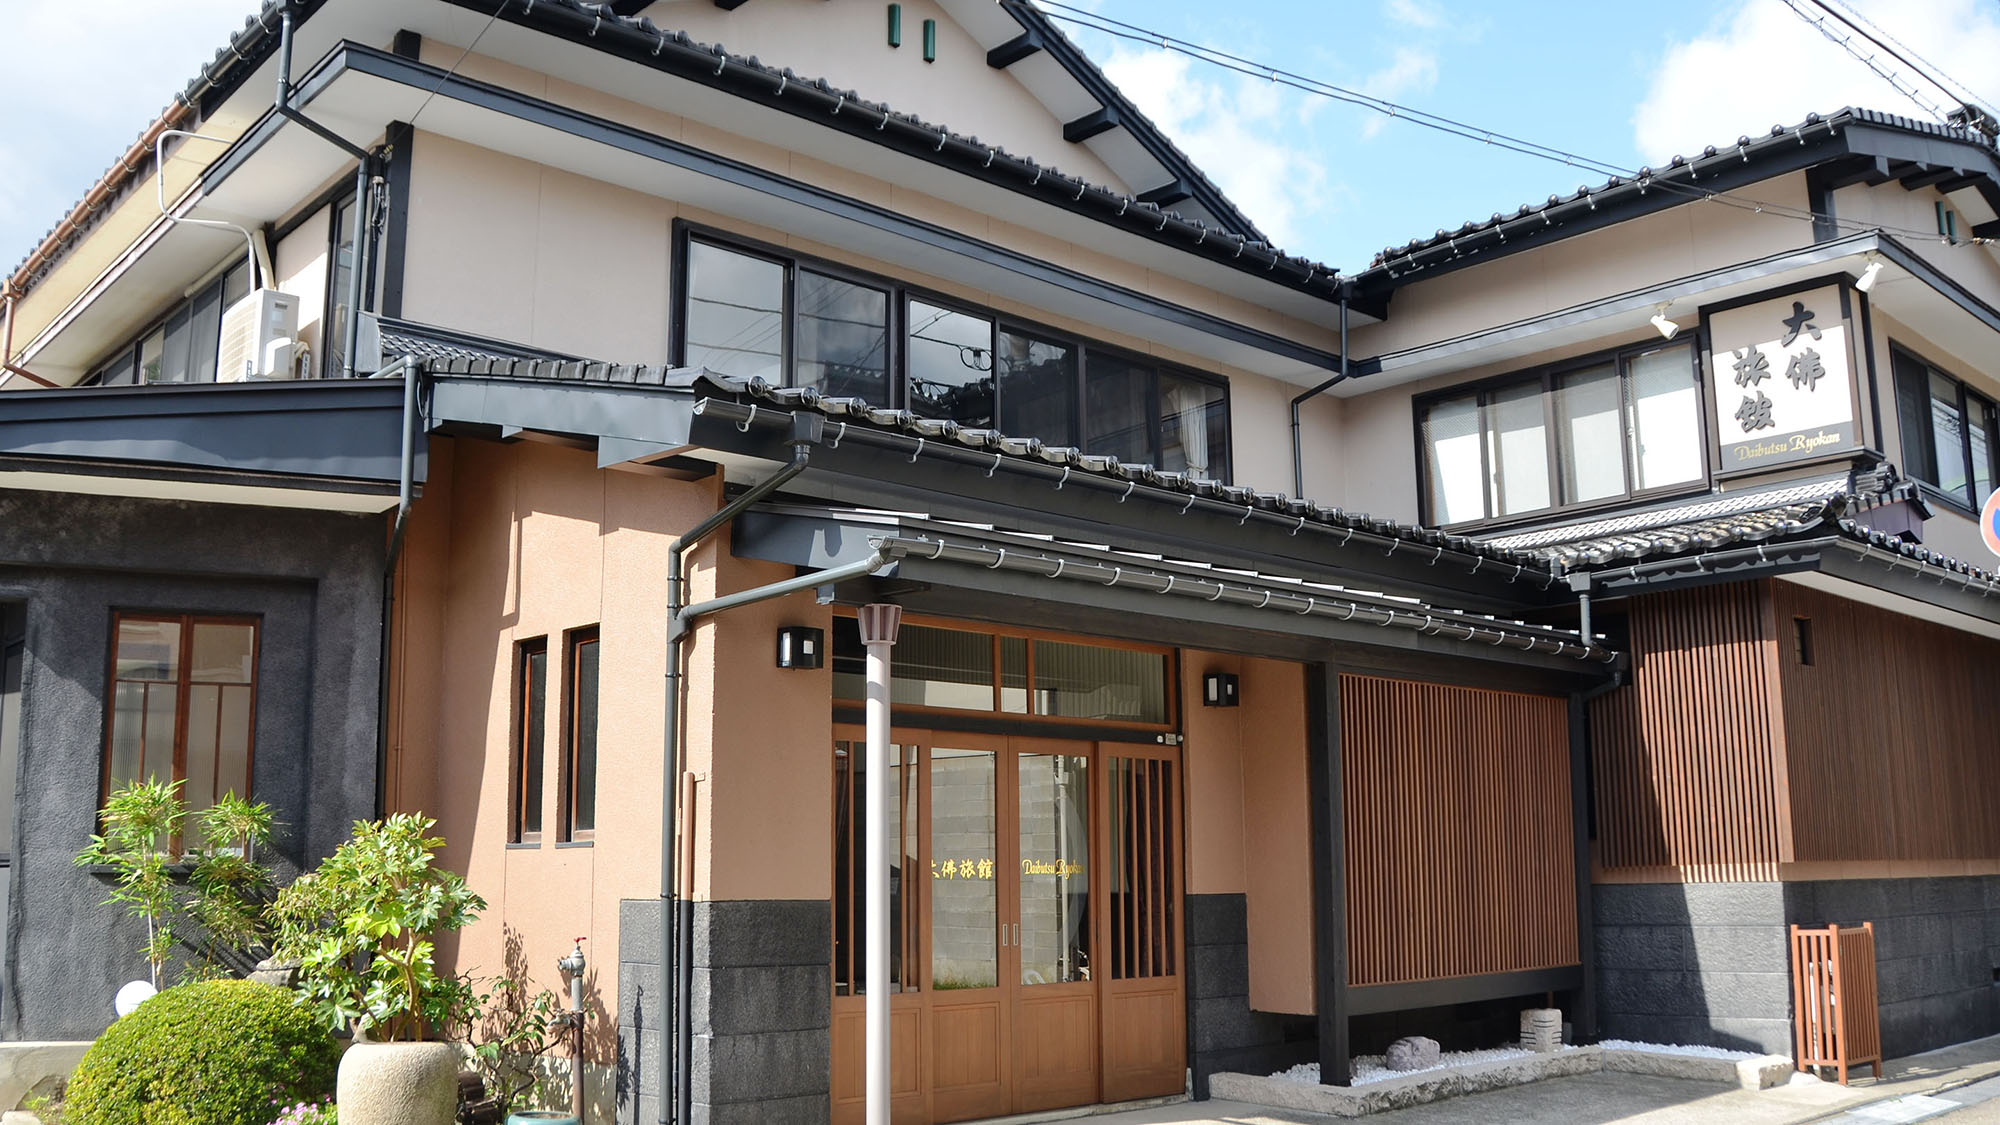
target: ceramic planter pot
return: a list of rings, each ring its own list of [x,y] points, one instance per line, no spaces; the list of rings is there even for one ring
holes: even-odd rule
[[[506,1125],[581,1125],[580,1119],[567,1111],[519,1111],[509,1115]]]
[[[403,1043],[356,1042],[343,1055],[338,1069],[337,1098],[342,1125],[453,1125],[457,1104],[460,1051],[452,1044],[429,1042]]]

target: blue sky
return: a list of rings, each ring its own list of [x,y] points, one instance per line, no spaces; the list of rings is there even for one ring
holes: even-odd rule
[[[1820,35],[1780,0],[1688,0],[1675,4],[1458,0],[1071,0],[1102,14],[1424,109],[1623,165],[1639,165],[1851,103],[1927,117],[1927,112]],[[1602,180],[1601,175],[1508,153],[1065,24],[1121,85],[1285,248],[1349,270],[1364,265],[1377,249]],[[12,269],[255,7],[254,0],[96,0],[90,21],[75,20],[69,5],[0,0],[0,97],[9,107],[0,134],[0,269]],[[2000,100],[2000,0],[1845,0],[1948,74],[1977,84],[1982,100]]]

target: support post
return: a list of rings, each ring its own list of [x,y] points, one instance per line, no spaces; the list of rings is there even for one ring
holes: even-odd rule
[[[1345,882],[1344,827],[1339,678],[1336,666],[1322,663],[1307,666],[1307,748],[1311,821],[1315,957],[1314,976],[1321,1084],[1344,1087],[1351,1085]]]
[[[1594,927],[1589,835],[1589,695],[1572,693],[1569,704],[1570,773],[1576,915],[1580,977],[1571,1018],[1574,1043],[1581,1044],[1593,1043],[1597,1037],[1597,1011]]]
[[[860,634],[866,650],[866,677],[865,912],[865,1020],[866,1120],[869,1125],[890,1125],[891,1073],[890,996],[890,885],[886,835],[890,795],[888,791],[889,767],[891,653],[900,626],[901,607],[877,602],[859,609]]]

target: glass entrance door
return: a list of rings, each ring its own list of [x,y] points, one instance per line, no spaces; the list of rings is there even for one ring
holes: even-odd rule
[[[1098,1038],[1097,991],[1093,977],[1092,800],[1090,745],[1015,739],[1009,742],[1014,773],[1013,834],[1017,888],[1010,932],[1017,969],[1014,994],[1016,1113],[1093,1102],[1098,1095]]]

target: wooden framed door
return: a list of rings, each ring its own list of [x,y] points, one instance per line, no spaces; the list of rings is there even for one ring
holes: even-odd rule
[[[1104,1102],[1177,1094],[1184,1090],[1186,1060],[1181,857],[1182,851],[1180,756],[1172,748],[1100,743],[1099,772],[1102,782],[1103,831],[1099,833],[1106,920],[1101,988],[1104,1030],[1101,1039]]]
[[[897,802],[892,914],[897,943],[892,959],[899,990],[891,999],[893,1117],[899,1122],[950,1122],[1179,1092],[1184,1081],[1177,755],[1169,748],[989,735],[897,731],[894,736]],[[858,919],[836,901],[833,1115],[836,1124],[862,1120],[864,1000],[858,982]],[[864,802],[852,763],[863,747],[861,730],[836,729],[836,822],[852,825]],[[860,838],[853,828],[847,845],[836,842],[835,895],[858,903]]]
[[[1092,798],[1097,787],[1091,743],[1015,738],[1010,741],[1013,802],[1009,817],[1012,827],[1013,918],[1010,923],[1014,1023],[1014,1113],[1089,1104],[1099,1100],[1099,1003],[1095,967],[1100,954],[1094,920],[1102,911],[1091,873],[1099,868],[1092,847],[1100,818]]]

